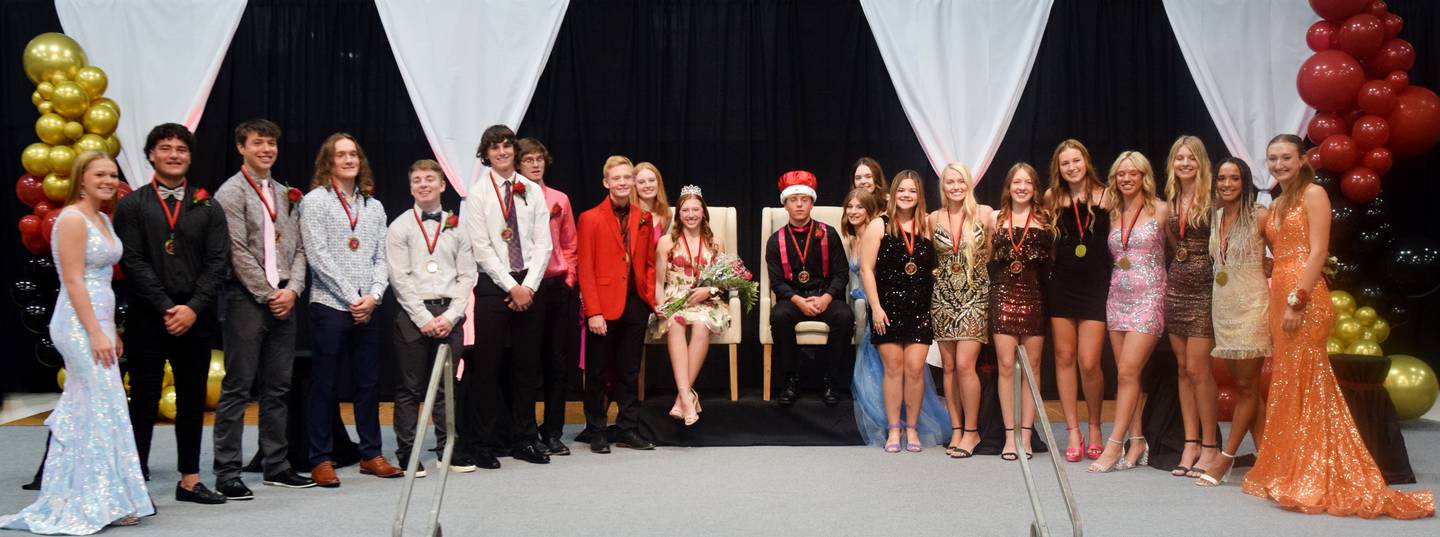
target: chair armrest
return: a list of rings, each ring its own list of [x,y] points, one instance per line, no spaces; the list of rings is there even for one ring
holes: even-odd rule
[[[769,293],[762,293],[758,299],[759,311],[758,337],[762,345],[769,345],[773,344],[773,338],[771,333],[770,318],[770,313],[772,305],[772,298]]]

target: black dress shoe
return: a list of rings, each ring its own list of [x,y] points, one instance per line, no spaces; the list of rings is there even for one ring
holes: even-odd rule
[[[834,385],[834,380],[830,377],[824,377],[824,387],[821,396],[823,403],[829,406],[834,406],[838,404],[839,400],[839,394]]]
[[[598,432],[591,435],[590,444],[590,449],[592,453],[601,454],[607,454],[611,453],[611,449],[609,441],[606,439],[604,434]]]
[[[511,450],[511,456],[516,459],[535,464],[548,464],[550,460],[549,456],[544,453],[542,448],[533,442],[528,442],[523,445],[517,446]]]
[[[620,433],[617,438],[616,445],[622,447],[638,450],[652,450],[655,448],[654,444],[640,436],[639,433],[633,430],[628,430]]]
[[[262,483],[269,486],[276,486],[288,488],[308,488],[316,486],[316,482],[312,479],[301,475],[292,469],[287,469],[282,472],[273,475],[265,476]]]
[[[239,501],[254,500],[253,492],[246,486],[240,478],[233,478],[217,483],[216,491],[223,495],[228,500]]]
[[[196,483],[191,490],[187,490],[177,483],[176,492],[176,501],[210,505],[226,503],[226,497],[219,493],[210,490],[201,483]]]
[[[777,402],[782,406],[789,406],[793,404],[798,397],[799,383],[799,377],[791,375],[787,379],[785,385],[778,397]]]
[[[554,456],[567,456],[571,454],[570,450],[561,440],[559,436],[543,439],[544,454]]]
[[[478,468],[485,469],[498,469],[502,466],[500,462],[490,451],[483,451],[475,459],[475,464]]]

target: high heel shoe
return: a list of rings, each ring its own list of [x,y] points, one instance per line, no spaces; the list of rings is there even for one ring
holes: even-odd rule
[[[1087,468],[1087,472],[1092,473],[1108,473],[1121,470],[1128,468],[1126,464],[1126,446],[1124,442],[1119,441],[1112,439],[1107,439],[1107,443],[1113,443],[1119,445],[1121,450],[1119,457],[1108,466],[1102,466],[1097,462],[1093,463]]]
[[[1005,461],[1015,461],[1019,458],[1017,452],[1003,452],[1000,454],[1000,458]],[[1005,427],[1006,435],[1006,439],[1010,441],[1011,437],[1010,432],[1015,430],[1013,427]]]
[[[1193,468],[1178,464],[1170,472],[1172,476],[1179,477],[1186,477],[1186,475],[1192,471]],[[1183,444],[1199,444],[1200,440],[1190,439],[1185,439]],[[1182,458],[1183,456],[1183,450],[1182,452]]]
[[[1144,442],[1144,448],[1141,456],[1135,463],[1131,464],[1127,463],[1127,469],[1137,467],[1148,465],[1149,449],[1148,443],[1143,436],[1133,436],[1128,439],[1128,441],[1140,440]]]
[[[1065,451],[1065,460],[1072,463],[1081,461],[1083,456],[1081,447],[1067,447]],[[1067,431],[1074,431],[1078,433],[1080,427],[1067,427]],[[1084,438],[1082,434],[1080,444],[1084,445]]]
[[[683,420],[683,416],[682,412],[680,408],[680,402],[681,394],[677,394],[676,401],[668,413],[668,416],[678,421]]]
[[[884,447],[884,451],[888,453],[899,453],[901,446],[899,441],[892,443],[887,443]],[[901,429],[901,424],[897,423],[889,424],[888,431],[897,431]]]
[[[952,458],[960,459],[969,458],[974,455],[972,451],[960,447],[956,444],[954,451],[947,454]],[[978,433],[980,429],[976,428],[974,429],[961,429],[962,433],[969,432],[974,432]]]
[[[1086,453],[1086,457],[1091,460],[1098,460],[1103,453],[1103,444],[1091,443],[1087,445]],[[1090,436],[1092,441],[1096,438],[1100,438],[1102,435],[1097,433]],[[1099,426],[1094,428],[1099,431]]]
[[[1231,460],[1231,466],[1217,479],[1211,476],[1207,473],[1200,475],[1194,485],[1204,487],[1214,487],[1219,486],[1226,482],[1231,473],[1234,468],[1234,455],[1221,450],[1220,455]]]
[[[945,455],[953,457],[955,451],[959,445],[952,443],[946,445],[945,450]],[[955,431],[963,431],[962,427],[952,427],[952,436]]]
[[[684,416],[683,422],[686,427],[692,426],[699,421],[700,418],[698,413],[699,403],[698,393],[691,389],[690,392],[690,400],[692,407],[696,407],[696,413]]]
[[[913,443],[909,441],[908,434],[905,440],[906,445],[905,448],[906,452],[917,453],[923,451],[922,441]],[[916,427],[907,425],[906,428],[907,432],[915,432],[916,438],[920,438]]]
[[[1213,445],[1200,444],[1202,451],[1201,455],[1197,457],[1195,465],[1192,465],[1186,475],[1187,477],[1198,478],[1208,472],[1205,468],[1198,466],[1200,458],[1203,457],[1203,449],[1217,449],[1220,447],[1218,443]]]
[[[690,390],[694,398],[694,405],[696,409],[696,414],[703,412],[703,408],[700,402],[700,399],[697,392],[693,388]]]

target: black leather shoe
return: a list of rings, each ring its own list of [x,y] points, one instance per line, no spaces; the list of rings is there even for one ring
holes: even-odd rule
[[[655,448],[654,444],[640,436],[638,432],[633,430],[622,431],[617,437],[616,442],[616,446],[639,450],[652,450]]]
[[[791,375],[787,378],[785,385],[778,397],[777,402],[782,406],[789,406],[793,404],[798,397],[799,383],[799,377]]]
[[[219,493],[210,490],[201,483],[196,483],[191,490],[186,490],[177,483],[176,492],[176,501],[210,505],[223,504],[227,501],[225,496]]]
[[[500,462],[490,451],[483,451],[475,459],[475,464],[478,468],[485,469],[498,469],[502,466]]]
[[[607,454],[611,453],[611,449],[610,444],[603,433],[599,432],[591,434],[590,445],[590,449],[592,453],[601,454]]]
[[[542,448],[533,442],[526,442],[525,444],[512,448],[511,455],[513,458],[534,464],[548,464],[550,461],[550,457],[544,453]]]
[[[233,478],[217,483],[216,491],[223,495],[227,500],[234,501],[239,501],[254,500],[253,492],[246,486],[240,478]]]
[[[284,471],[273,475],[265,476],[262,483],[268,486],[277,486],[287,488],[308,488],[316,486],[315,481],[296,472],[292,469],[288,469]]]
[[[834,380],[830,377],[824,377],[824,387],[821,396],[823,403],[829,406],[834,406],[838,404],[839,400],[839,394],[834,385]]]
[[[551,437],[543,440],[544,454],[552,456],[567,456],[571,454],[570,449],[563,443],[559,437]]]

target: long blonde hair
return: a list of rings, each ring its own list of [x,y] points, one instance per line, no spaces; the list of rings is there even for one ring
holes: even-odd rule
[[[1106,196],[1115,201],[1109,212],[1112,220],[1119,220],[1123,221],[1125,197],[1119,190],[1116,177],[1122,164],[1128,161],[1142,174],[1141,187],[1140,193],[1145,210],[1154,212],[1157,199],[1153,168],[1147,158],[1141,152],[1128,150],[1123,152],[1116,158],[1107,175],[1108,181],[1106,188]]]
[[[984,224],[978,221],[978,206],[974,199],[974,178],[967,166],[958,162],[951,162],[942,170],[939,183],[941,195],[941,210],[948,217],[948,211],[953,204],[945,193],[945,174],[954,170],[967,185],[966,196],[960,204],[960,211],[966,224],[959,230],[950,230],[952,244],[961,244],[961,254],[966,262],[965,280],[967,284],[972,282],[972,272],[984,263],[977,263],[977,257],[983,255],[985,241]],[[977,235],[976,228],[982,231]]]
[[[107,160],[114,163],[114,159],[104,152],[95,150],[87,150],[81,152],[73,161],[70,177],[72,181],[72,186],[64,201],[64,206],[72,205],[81,199],[84,188],[84,173],[93,162],[101,160]],[[118,196],[101,204],[101,208],[113,207],[118,200]]]
[[[880,215],[884,213],[878,199],[868,191],[862,188],[857,187],[852,189],[847,194],[841,206],[843,212],[848,206],[852,200],[858,201],[859,205],[867,212],[867,218],[872,220]],[[845,218],[842,222],[840,227],[842,234],[848,237],[858,236],[858,230]]]
[[[1060,170],[1060,154],[1066,150],[1073,149],[1080,153],[1085,167],[1085,173],[1081,180],[1086,196],[1097,190],[1104,191],[1105,183],[1100,180],[1094,167],[1093,161],[1089,151],[1081,142],[1075,139],[1065,139],[1053,151],[1049,169],[1050,184],[1045,192],[1043,200],[1045,208],[1058,219],[1062,208],[1061,200],[1069,198],[1067,183]],[[1088,221],[1087,231],[1093,230],[1094,218],[1093,205],[1105,207],[1107,198],[1102,195],[1102,200],[1089,200],[1086,209]]]
[[[1167,184],[1165,188],[1166,201],[1177,211],[1188,208],[1185,225],[1198,229],[1209,224],[1213,205],[1212,194],[1213,177],[1211,163],[1202,141],[1197,137],[1189,135],[1182,135],[1172,144],[1167,161]],[[1179,199],[1180,190],[1174,168],[1174,162],[1181,147],[1188,148],[1198,161],[1198,167],[1189,205],[1182,203]]]
[[[901,228],[898,222],[898,204],[895,200],[899,185],[906,180],[912,181],[917,191],[917,203],[913,211],[913,218],[912,231],[915,235],[929,237],[930,233],[928,218],[928,212],[923,184],[918,173],[912,170],[906,169],[896,174],[890,183],[888,195],[890,202],[885,210],[888,217],[886,225],[886,233],[892,236],[900,236]]]

